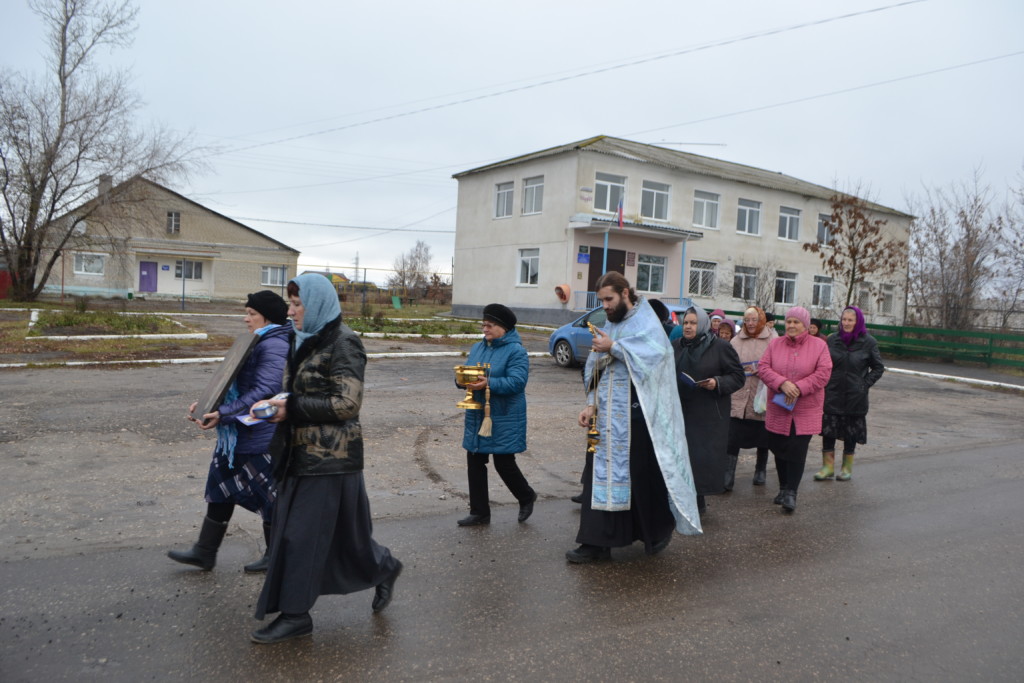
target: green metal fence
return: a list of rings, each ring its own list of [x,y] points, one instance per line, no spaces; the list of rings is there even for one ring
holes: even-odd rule
[[[868,323],[867,327],[877,341],[882,352],[900,358],[912,357],[934,359],[946,362],[967,362],[982,363],[989,367],[994,365],[1024,368],[1024,335],[993,332],[952,330],[932,328],[895,326]],[[838,330],[838,321],[822,319],[822,332],[827,335]],[[725,311],[738,324],[742,319],[742,312]],[[776,327],[782,335],[781,321],[776,320]]]

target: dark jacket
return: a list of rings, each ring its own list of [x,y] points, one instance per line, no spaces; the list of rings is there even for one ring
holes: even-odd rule
[[[884,367],[876,341],[871,335],[866,333],[857,339],[847,348],[840,338],[838,332],[828,336],[827,343],[833,366],[831,375],[825,389],[824,413],[840,415],[866,415],[868,411],[868,391],[884,373]]]
[[[473,346],[465,364],[489,363],[490,411],[492,422],[492,437],[483,437],[478,434],[484,415],[484,410],[467,410],[465,416],[463,448],[471,452],[493,454],[516,454],[526,450],[526,438],[527,422],[525,391],[529,372],[529,359],[517,331],[513,328],[500,338],[491,342],[481,341]],[[474,398],[481,403],[485,403],[485,390],[474,391]]]
[[[695,370],[688,373],[696,380],[716,378],[717,388],[711,391],[698,387],[689,386],[678,379],[679,364],[682,353],[681,339],[673,340],[672,345],[676,360],[677,382],[682,409],[690,460],[697,495],[721,493],[724,489],[725,457],[730,425],[731,395],[744,386],[746,379],[744,371],[736,351],[730,343],[715,337],[698,362]]]
[[[239,371],[236,380],[239,397],[232,402],[223,404],[217,409],[223,422],[234,421],[237,427],[237,443],[234,453],[244,455],[255,455],[267,453],[276,428],[275,424],[263,422],[249,428],[233,418],[247,414],[254,403],[271,397],[280,392],[287,358],[292,327],[290,322],[265,332],[255,346]]]
[[[284,380],[285,390],[291,393],[286,402],[290,440],[286,470],[288,476],[316,476],[360,472],[363,468],[363,443],[359,419],[363,390],[366,355],[360,339],[339,317],[304,342],[298,350],[290,352]]]

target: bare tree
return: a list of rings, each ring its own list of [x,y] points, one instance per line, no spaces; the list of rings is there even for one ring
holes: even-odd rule
[[[976,170],[970,182],[954,184],[947,188],[926,189],[923,205],[914,211],[919,215],[912,226],[909,291],[916,319],[924,324],[959,330],[971,329],[975,324],[976,306],[994,284],[1001,255],[1000,244],[1004,236],[1005,218],[991,211],[991,193]]]
[[[143,175],[156,181],[183,174],[196,167],[195,150],[186,149],[185,139],[162,129],[139,131],[133,118],[142,103],[131,89],[127,71],[100,71],[93,62],[99,48],[129,46],[135,30],[136,9],[127,0],[115,4],[93,0],[32,0],[31,7],[47,27],[46,77],[38,80],[9,70],[0,71],[0,189],[3,201],[0,210],[0,255],[7,261],[12,281],[12,296],[17,300],[35,300],[66,243],[89,220],[90,227],[103,225],[100,215],[113,216],[120,202],[138,202],[137,193],[108,192],[102,202],[85,203],[95,192],[97,179],[103,176],[128,179]]]
[[[999,318],[999,326],[1003,329],[1009,328],[1012,317],[1024,313],[1024,174],[1018,180],[1017,187],[1012,190],[1012,197],[1007,206],[1004,215],[1003,235],[998,261],[996,284],[997,289],[994,301]]]
[[[431,255],[429,245],[418,239],[416,243],[407,253],[401,255],[394,260],[394,274],[388,278],[387,283],[389,287],[402,287],[413,293],[422,294],[426,292],[430,281]]]
[[[837,193],[831,200],[832,212],[829,221],[828,240],[803,243],[802,248],[818,255],[826,272],[832,276],[845,296],[844,307],[850,305],[856,291],[863,285],[868,287],[872,296],[876,298],[880,296],[881,279],[890,278],[903,270],[907,262],[908,247],[907,242],[886,236],[886,220],[872,217],[872,212],[865,200],[851,194]]]

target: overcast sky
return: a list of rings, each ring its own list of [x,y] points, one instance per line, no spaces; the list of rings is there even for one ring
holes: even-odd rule
[[[1019,0],[840,0],[721,0],[717,2],[572,0],[355,2],[247,0],[144,0],[133,47],[101,58],[104,64],[131,65],[135,86],[147,103],[140,117],[195,133],[197,143],[225,150],[209,159],[213,171],[171,188],[302,251],[299,265],[351,271],[357,255],[370,280],[383,281],[394,259],[421,239],[430,245],[436,269],[449,272],[453,253],[457,185],[450,175],[486,163],[601,134],[656,144],[785,173],[821,185],[869,186],[872,199],[901,210],[920,188],[968,180],[976,167],[1000,197],[1024,168],[1024,3]],[[0,23],[0,64],[23,71],[41,72],[42,26],[22,0],[4,0]]]

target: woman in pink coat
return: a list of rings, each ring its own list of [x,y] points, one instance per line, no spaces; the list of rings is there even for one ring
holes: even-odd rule
[[[773,502],[782,506],[784,512],[792,513],[795,509],[797,491],[804,472],[810,437],[820,432],[824,400],[824,389],[831,375],[832,363],[827,344],[822,340],[809,335],[810,315],[806,309],[798,306],[788,310],[785,317],[785,335],[771,341],[758,366],[758,375],[770,390],[765,422],[769,437],[769,447],[774,455],[781,490]]]

